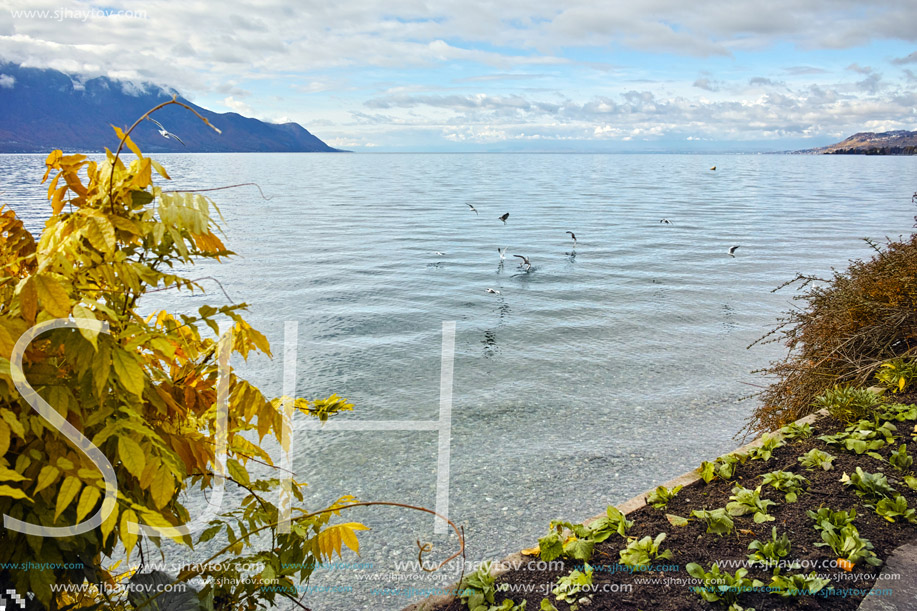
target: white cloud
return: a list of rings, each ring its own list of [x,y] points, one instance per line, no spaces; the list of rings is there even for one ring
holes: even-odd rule
[[[13,76],[5,74],[0,74],[0,88],[12,89],[15,84],[15,79]]]
[[[237,100],[232,96],[228,96],[222,100],[223,105],[230,109],[232,111],[242,115],[251,117],[254,113],[250,106],[244,102]]]

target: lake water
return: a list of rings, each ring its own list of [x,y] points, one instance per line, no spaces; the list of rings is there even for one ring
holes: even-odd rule
[[[736,436],[756,404],[742,399],[764,381],[749,372],[782,355],[781,346],[745,347],[772,328],[780,312],[792,307],[793,290],[770,291],[799,272],[823,275],[873,251],[863,240],[910,234],[914,211],[910,196],[917,187],[917,159],[907,157],[461,154],[204,154],[160,156],[179,187],[198,188],[257,181],[270,200],[249,187],[213,193],[226,219],[226,244],[239,255],[223,266],[203,266],[188,272],[193,277],[216,276],[233,300],[251,303],[250,322],[265,332],[281,355],[284,321],[298,321],[298,395],[314,398],[337,392],[356,406],[339,420],[434,420],[438,419],[442,321],[456,322],[448,516],[465,527],[468,560],[494,559],[534,543],[553,518],[580,521],[737,446]],[[342,495],[435,506],[438,434],[430,431],[307,431],[296,428],[294,469],[306,482],[310,507],[318,508]],[[416,557],[415,538],[435,542],[434,559],[452,553],[456,538],[434,534],[431,517],[399,509],[354,509],[349,517],[374,528],[362,536],[362,567],[319,571],[311,585],[350,588],[349,593],[312,592],[304,600],[313,609],[399,609],[420,596],[376,593],[379,587],[427,587],[439,578],[412,581],[394,563]],[[43,156],[0,156],[0,203],[11,205],[37,232],[48,209],[42,186]],[[234,363],[270,396],[281,395],[282,359]],[[190,313],[203,303],[227,303],[215,286],[206,297],[159,293],[143,305]],[[513,254],[529,256],[534,269],[524,273]],[[502,266],[497,250],[509,247]],[[505,226],[497,217],[511,213]]]

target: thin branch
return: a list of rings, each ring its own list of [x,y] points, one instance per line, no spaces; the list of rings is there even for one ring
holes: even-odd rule
[[[268,201],[274,198],[273,196],[269,197],[265,196],[260,186],[257,183],[249,182],[225,186],[200,189],[184,189],[164,191],[162,193],[186,193],[205,192],[221,190],[235,188],[245,186],[254,186],[258,189],[262,199]]]
[[[209,276],[193,279],[182,279],[182,281],[190,283],[196,283],[202,280],[211,280],[215,282],[223,293],[226,298],[231,304],[236,305],[234,301],[232,300],[223,286],[215,277]],[[159,292],[183,287],[185,285],[178,283],[171,286],[154,289],[149,289],[143,292],[145,294]]]
[[[109,179],[109,198],[111,202],[112,210],[114,213],[113,188],[113,177],[114,171],[125,143],[134,129],[144,120],[153,113],[169,105],[178,105],[190,111],[210,127],[218,133],[222,132],[210,123],[208,119],[204,117],[190,106],[176,100],[177,96],[173,96],[172,100],[160,104],[145,113],[133,123],[120,140],[115,156],[112,162],[112,166]]]

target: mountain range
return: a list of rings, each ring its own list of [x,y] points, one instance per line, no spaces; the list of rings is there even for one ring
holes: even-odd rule
[[[917,131],[899,130],[879,133],[869,132],[857,133],[840,142],[828,146],[804,150],[798,152],[813,154],[856,154],[879,155],[912,155],[917,154]]]
[[[152,107],[171,99],[173,94],[153,85],[141,85],[100,77],[81,81],[56,70],[31,68],[5,63],[0,67],[0,153],[41,153],[61,148],[65,153],[102,151],[104,147],[114,148],[118,141],[111,124],[125,129]],[[158,110],[153,116],[169,132],[178,136],[184,144],[162,136],[154,122],[144,121],[130,135],[143,152],[339,152],[296,123],[273,124],[233,113],[217,113],[198,106],[179,96],[177,100],[189,105],[223,132],[217,134],[191,113],[175,105]]]

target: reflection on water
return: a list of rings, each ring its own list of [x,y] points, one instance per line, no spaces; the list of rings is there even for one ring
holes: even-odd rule
[[[282,353],[283,321],[299,321],[298,395],[314,398],[337,393],[356,405],[343,419],[434,420],[438,415],[442,321],[456,321],[450,516],[466,528],[469,560],[495,558],[533,543],[553,518],[580,520],[736,446],[732,438],[754,405],[736,400],[748,393],[749,373],[782,353],[774,344],[746,351],[792,303],[793,293],[769,291],[801,271],[819,275],[873,252],[861,239],[909,234],[913,216],[910,190],[917,181],[913,159],[887,157],[602,155],[318,155],[228,154],[160,156],[177,187],[204,188],[239,182],[258,182],[270,201],[246,189],[214,193],[226,220],[226,244],[239,255],[220,267],[208,264],[180,272],[219,280],[232,300],[251,304],[249,320],[272,340],[275,354]],[[429,431],[307,432],[295,424],[295,471],[307,483],[307,505],[315,508],[350,492],[365,500],[392,500],[429,506],[434,503],[437,436]],[[348,519],[364,521],[375,529],[361,536],[363,560],[371,560],[380,572],[416,555],[415,539],[432,540],[445,555],[455,541],[432,535],[432,521],[403,511],[355,511]],[[49,211],[42,186],[43,156],[0,156],[0,203],[11,205],[35,233]],[[316,593],[306,598],[312,609],[401,609],[408,599],[378,596],[339,570],[318,573],[314,585],[353,585],[350,594]],[[210,282],[205,296],[166,291],[148,296],[142,306],[189,314],[205,303],[224,305],[227,298]],[[233,364],[271,396],[281,394],[281,363],[262,358]],[[526,272],[513,254],[525,254],[534,265]],[[575,246],[566,230],[583,238]],[[734,259],[726,251],[741,243]]]

